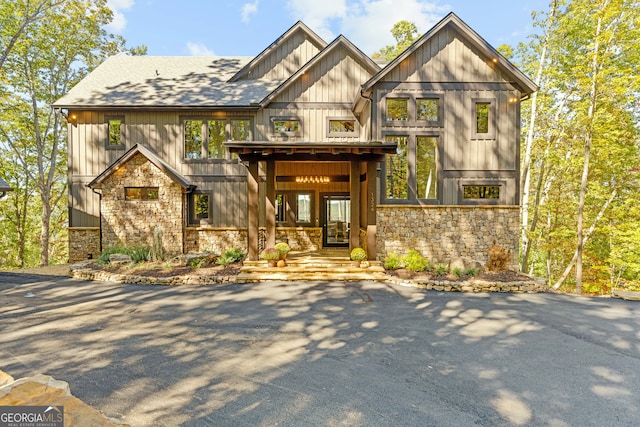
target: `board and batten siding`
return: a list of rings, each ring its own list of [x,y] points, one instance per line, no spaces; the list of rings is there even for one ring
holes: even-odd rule
[[[500,203],[512,205],[518,203],[517,179],[519,171],[519,109],[520,91],[506,80],[505,76],[499,71],[490,58],[484,56],[471,46],[453,28],[446,28],[409,55],[374,86],[373,116],[375,120],[373,133],[379,140],[384,140],[386,134],[430,135],[435,133],[441,137],[440,175],[442,180],[442,192],[438,199],[441,204],[461,204],[461,186],[466,183],[475,184],[502,184]],[[386,97],[408,97],[412,100],[429,95],[440,95],[443,105],[442,126],[418,126],[410,122],[405,125],[386,126],[384,115]],[[475,100],[492,101],[495,129],[490,138],[475,136]]]

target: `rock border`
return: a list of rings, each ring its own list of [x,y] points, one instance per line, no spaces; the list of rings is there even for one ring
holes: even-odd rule
[[[445,280],[421,279],[403,279],[388,275],[386,281],[395,284],[437,291],[450,292],[468,292],[475,293],[502,292],[525,293],[538,293],[547,291],[546,282],[542,279],[533,279],[526,281],[502,282],[472,279],[461,282]],[[71,277],[86,280],[93,280],[131,284],[174,286],[179,285],[194,285],[198,286],[235,283],[245,283],[241,280],[237,280],[237,276],[188,276],[154,277],[112,273],[91,268],[92,261],[87,260],[71,265],[70,270]],[[266,279],[260,281],[270,281]]]

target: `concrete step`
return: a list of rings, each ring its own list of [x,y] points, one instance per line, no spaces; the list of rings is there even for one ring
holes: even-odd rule
[[[389,278],[386,274],[379,272],[347,272],[343,273],[335,272],[309,272],[305,273],[301,272],[288,272],[285,267],[281,269],[272,269],[271,271],[241,272],[237,277],[237,282],[254,282],[271,280],[280,281],[385,281]]]

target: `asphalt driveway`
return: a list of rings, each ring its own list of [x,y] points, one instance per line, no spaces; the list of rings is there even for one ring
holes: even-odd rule
[[[137,426],[349,425],[354,426],[636,426],[640,424],[640,304],[603,298],[584,298],[550,294],[470,294],[442,293],[376,283],[271,283],[198,287],[136,286],[74,280],[61,277],[0,273],[0,368],[17,378],[43,372],[70,383],[72,393],[110,416]]]

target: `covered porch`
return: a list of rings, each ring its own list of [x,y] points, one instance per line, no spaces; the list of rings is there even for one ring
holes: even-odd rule
[[[284,228],[314,229],[321,234],[321,244],[315,249],[319,250],[331,247],[343,247],[346,251],[356,247],[364,247],[370,260],[376,260],[376,248],[377,166],[386,154],[396,153],[396,143],[308,143],[304,142],[284,143],[247,141],[247,142],[232,141],[225,144],[231,153],[235,153],[247,167],[248,235],[248,260],[257,260],[261,247],[272,247]],[[263,234],[261,242],[261,227]]]

